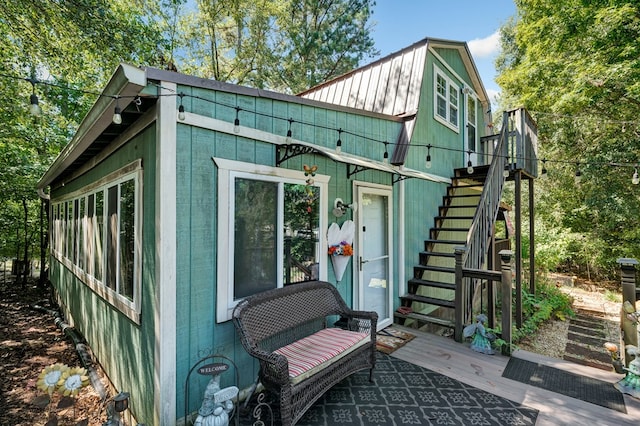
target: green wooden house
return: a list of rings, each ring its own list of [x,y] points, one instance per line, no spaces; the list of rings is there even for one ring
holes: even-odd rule
[[[202,357],[221,353],[238,365],[240,390],[248,388],[256,377],[257,365],[241,347],[230,319],[236,301],[250,294],[311,279],[332,281],[351,307],[378,311],[380,328],[397,321],[449,323],[453,297],[453,246],[465,243],[495,148],[489,100],[465,42],[425,39],[398,52],[296,96],[259,90],[152,68],[119,67],[65,149],[37,185],[43,197],[50,199],[50,279],[67,320],[82,333],[116,389],[131,393],[130,410],[137,421],[149,425],[172,425],[184,422],[184,413],[197,411],[207,378],[189,380],[187,405],[185,385],[189,371]],[[342,225],[348,220],[355,222],[354,253],[338,282],[328,251],[327,229],[333,222]],[[397,314],[398,306],[411,307],[412,313]],[[504,159],[499,160],[499,177],[503,179]]]

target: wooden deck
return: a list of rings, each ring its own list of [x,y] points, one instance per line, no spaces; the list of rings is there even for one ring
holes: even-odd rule
[[[453,340],[413,329],[403,328],[409,332],[416,335],[415,339],[391,354],[392,356],[423,367],[521,404],[539,411],[536,425],[609,425],[614,426],[629,425],[638,426],[640,422],[640,400],[624,395],[627,414],[622,413],[542,389],[501,377],[509,358],[501,355],[486,355],[473,352],[467,345],[457,343]],[[621,375],[561,360],[550,358],[524,351],[516,351],[513,356],[613,383],[621,379]]]

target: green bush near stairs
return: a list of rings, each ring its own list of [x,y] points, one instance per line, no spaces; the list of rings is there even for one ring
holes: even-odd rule
[[[561,291],[556,285],[545,278],[539,277],[536,283],[536,292],[535,296],[524,289],[522,290],[523,312],[523,323],[521,328],[517,329],[514,324],[512,332],[514,345],[526,337],[535,334],[539,327],[549,320],[554,319],[564,320],[576,316],[571,307],[572,303],[571,297]],[[497,338],[494,344],[500,350],[506,343],[503,339]],[[491,330],[497,335],[502,335],[499,325],[495,330]],[[515,290],[513,290],[513,299],[515,303]],[[515,312],[515,305],[512,310]],[[499,306],[497,311],[500,312]]]

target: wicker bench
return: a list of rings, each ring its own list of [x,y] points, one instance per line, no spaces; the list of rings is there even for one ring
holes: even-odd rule
[[[369,369],[371,379],[376,357],[375,339],[377,319],[376,312],[354,311],[348,307],[333,285],[327,282],[315,281],[263,292],[247,298],[239,303],[233,313],[233,321],[243,346],[250,355],[258,359],[260,364],[259,379],[265,388],[276,395],[280,408],[282,425],[294,425],[322,394],[347,376],[362,369]]]

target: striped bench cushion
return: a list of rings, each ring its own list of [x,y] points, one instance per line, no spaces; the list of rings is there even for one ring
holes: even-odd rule
[[[345,330],[338,328],[326,328],[295,342],[273,351],[286,357],[288,361],[289,375],[293,384],[300,382],[365,344],[370,337],[369,333],[362,333]]]

